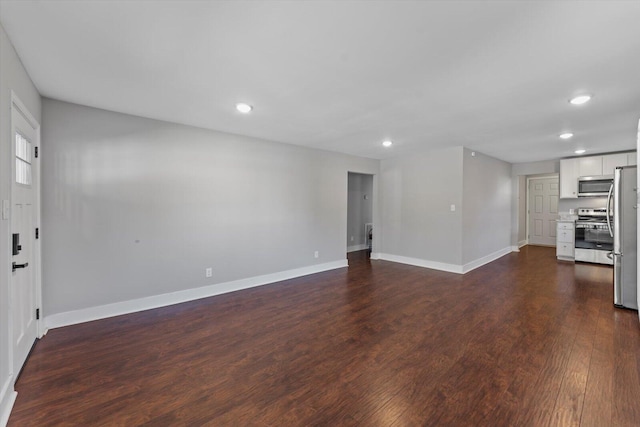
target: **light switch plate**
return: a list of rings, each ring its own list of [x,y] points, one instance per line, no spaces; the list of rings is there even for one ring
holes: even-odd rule
[[[2,200],[2,218],[3,220],[7,220],[10,219],[10,204],[9,200]]]

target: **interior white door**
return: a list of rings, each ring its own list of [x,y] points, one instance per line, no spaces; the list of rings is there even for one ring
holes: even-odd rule
[[[556,221],[558,217],[559,185],[559,180],[556,175],[555,177],[535,178],[529,178],[529,206],[528,210],[529,216],[529,224],[528,243],[534,245],[556,246]]]
[[[35,253],[35,237],[37,169],[34,163],[34,154],[38,141],[38,133],[32,123],[14,103],[12,107],[12,151],[14,159],[13,165],[11,226],[13,237],[17,244],[12,244],[12,272],[10,290],[13,338],[13,371],[16,378],[22,367],[37,336],[37,322],[36,315],[37,301]]]

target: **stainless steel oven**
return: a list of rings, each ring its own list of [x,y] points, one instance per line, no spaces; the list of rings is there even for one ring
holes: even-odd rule
[[[613,249],[613,237],[611,236],[607,225],[606,208],[595,209],[587,208],[581,208],[577,210],[579,216],[575,224],[575,260],[579,261],[613,265],[613,260],[607,256]]]

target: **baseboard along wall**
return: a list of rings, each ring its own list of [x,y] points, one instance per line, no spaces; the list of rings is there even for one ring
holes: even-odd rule
[[[269,284],[294,278],[340,268],[348,267],[347,259],[280,272],[216,284],[164,294],[92,307],[49,315],[44,317],[45,330],[67,326],[166,306],[236,291]],[[377,252],[371,254],[371,260],[384,260],[422,267],[459,274],[464,274],[514,251],[511,246],[463,265],[452,264]]]
[[[379,259],[406,264],[443,271],[460,274],[464,274],[495,260],[509,253],[513,252],[513,248],[509,246],[483,257],[462,265],[453,264],[415,258],[383,253],[376,253],[376,258],[373,253],[370,259]]]
[[[264,275],[184,290],[158,295],[92,307],[49,315],[44,318],[45,330],[122,315],[171,305],[259,286],[340,268],[348,267],[347,259],[320,264]]]

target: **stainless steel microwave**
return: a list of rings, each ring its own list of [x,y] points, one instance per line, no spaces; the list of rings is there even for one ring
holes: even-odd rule
[[[613,183],[613,175],[604,175],[602,176],[587,176],[578,178],[578,197],[606,197],[608,195]]]

